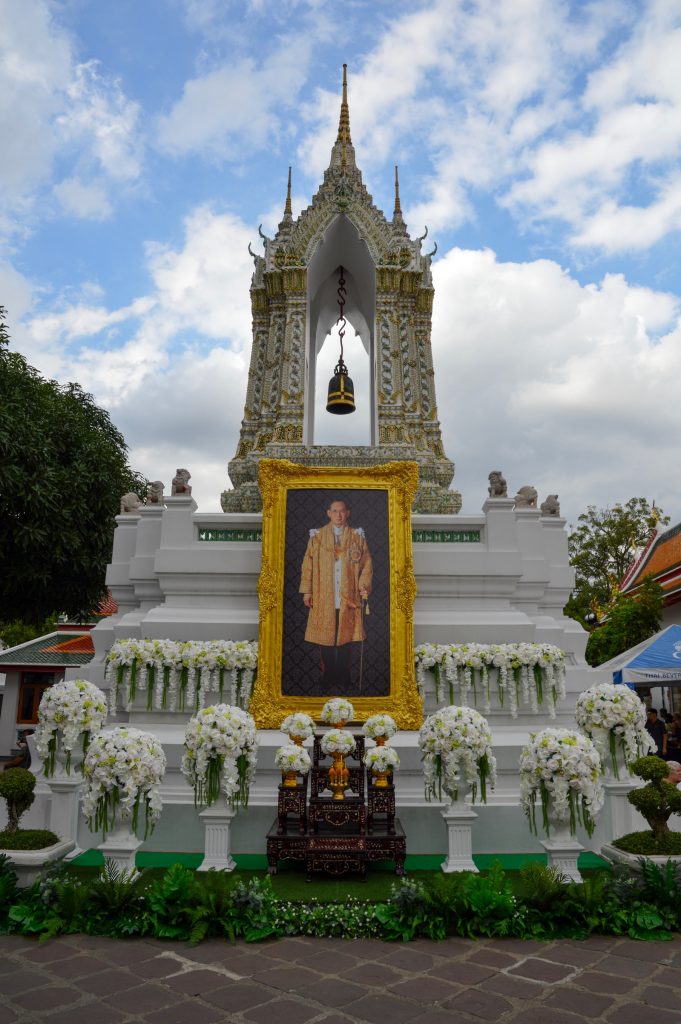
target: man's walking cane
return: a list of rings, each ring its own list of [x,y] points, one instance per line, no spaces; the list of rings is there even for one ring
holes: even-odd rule
[[[361,598],[361,607],[362,629],[363,634],[360,647],[360,658],[359,681],[359,691],[361,694],[363,678],[363,660],[364,638],[364,627],[363,622],[365,614],[367,617],[370,613],[368,598]]]

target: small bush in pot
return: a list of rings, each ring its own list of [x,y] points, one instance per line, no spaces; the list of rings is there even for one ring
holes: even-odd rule
[[[668,764],[660,758],[649,754],[630,763],[630,771],[645,781],[646,785],[629,793],[627,799],[645,819],[650,827],[649,831],[633,832],[613,841],[613,846],[628,853],[649,856],[681,855],[681,834],[669,831],[668,821],[672,814],[681,814],[681,793],[674,784],[666,781],[670,769]]]
[[[32,772],[26,769],[18,767],[9,769],[0,774],[0,796],[6,801],[7,807],[8,823],[6,829],[0,833],[0,849],[17,850],[33,850],[48,847],[58,842],[58,838],[54,833],[44,830],[26,830],[19,827],[20,819],[33,803],[36,780]]]

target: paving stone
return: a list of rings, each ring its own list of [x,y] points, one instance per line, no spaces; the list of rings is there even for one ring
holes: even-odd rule
[[[11,953],[17,953],[27,949],[35,949],[37,945],[37,940],[31,940],[23,936],[5,935],[0,935],[0,951]]]
[[[252,981],[288,992],[308,987],[312,984],[321,980],[322,976],[318,973],[297,965],[286,967],[275,967],[268,970],[264,970],[254,975]]]
[[[569,964],[575,967],[592,967],[601,960],[603,955],[602,951],[597,950],[581,945],[574,945],[570,943],[560,942],[543,952],[543,957],[554,962]]]
[[[254,952],[247,953],[238,953],[232,958],[224,962],[224,966],[230,971],[242,977],[251,977],[255,974],[264,970],[273,968],[277,964],[270,959],[260,956]],[[189,954],[186,959],[190,959]]]
[[[66,960],[61,961],[52,969],[62,978],[78,978],[90,974],[101,971],[103,967],[102,961],[94,957],[91,957],[84,955],[76,955]]]
[[[514,955],[491,948],[484,947],[470,956],[466,960],[467,963],[475,963],[487,966],[503,968],[518,962],[518,957]]]
[[[612,955],[629,958],[638,961],[649,961],[656,964],[669,955],[669,943],[665,941],[649,941],[643,942],[626,938],[619,940],[611,950]]]
[[[673,968],[661,968],[652,975],[651,980],[657,985],[671,986],[681,990],[681,970]]]
[[[399,948],[388,956],[384,957],[382,962],[388,966],[407,971],[413,973],[429,971],[437,962],[433,957],[424,953],[417,952],[413,952],[410,946],[407,948]]]
[[[217,1024],[217,1022],[226,1022],[221,1012],[211,1007],[205,1006],[194,1000],[189,1000],[148,1014],[143,1017],[145,1024]]]
[[[407,1021],[412,1021],[422,1012],[422,1008],[416,1005],[389,995],[370,994],[353,1003],[351,1009],[353,1017],[379,1024],[384,1024],[389,1020],[393,1024],[400,1024]]]
[[[165,985],[177,992],[182,992],[186,994],[199,996],[203,993],[215,988],[223,987],[228,979],[217,971],[201,970],[190,970],[165,980]],[[176,964],[175,969],[180,966]]]
[[[652,985],[645,988],[638,996],[643,1002],[653,1006],[678,1010],[681,994],[678,989],[674,990],[660,986]]]
[[[429,975],[467,986],[475,985],[496,973],[494,968],[472,963],[466,960],[453,960],[439,964],[430,971]]]
[[[60,944],[56,942],[48,942],[43,945],[23,952],[23,958],[34,963],[51,963],[72,957],[77,954],[76,948],[65,944]]]
[[[623,1004],[613,1010],[608,1017],[608,1024],[640,1024],[644,1022],[652,1024],[679,1024],[679,1010],[669,1010],[662,1008],[656,1008],[652,1014],[649,1006],[639,1002]]]
[[[105,1003],[123,1011],[139,1015],[163,1007],[180,999],[177,993],[169,989],[153,984],[147,984],[106,996]]]
[[[539,955],[548,948],[549,943],[545,941],[540,941],[510,938],[489,939],[486,946],[507,953],[515,953],[523,957],[534,955]]]
[[[614,1000],[607,996],[598,995],[592,992],[584,992],[571,987],[562,987],[550,994],[544,1005],[554,1006],[560,1009],[575,1013],[583,1017],[591,1018],[600,1016],[613,1004]]]
[[[617,994],[623,994],[628,992],[639,983],[639,979],[627,978],[595,971],[585,971],[579,975],[576,980],[577,984],[594,992],[601,992]]]
[[[12,1001],[27,1010],[49,1010],[76,1002],[81,999],[81,994],[78,990],[66,987],[47,986],[27,992],[18,993],[12,996]]]
[[[478,989],[468,989],[446,1002],[443,1007],[460,1013],[472,1015],[485,1021],[496,1021],[505,1013],[512,1008],[511,1004],[505,999],[500,996]]]
[[[45,985],[49,979],[42,972],[25,970],[15,970],[15,973],[8,976],[4,976],[0,986],[0,990],[5,995],[10,995],[23,993],[39,987]]]
[[[137,965],[155,958],[159,955],[160,949],[153,948],[144,942],[134,941],[120,941],[108,940],[109,946],[99,946],[89,952],[95,955],[100,954],[100,958],[105,966],[113,965],[118,966],[124,966]]]
[[[460,987],[452,983],[427,975],[409,979],[392,986],[390,990],[394,995],[412,999],[421,1004],[428,1004],[439,1003],[456,995],[457,992],[461,991]]]
[[[274,1021],[278,1024],[302,1024],[311,1018],[320,1015],[318,1010],[307,1006],[302,1003],[289,1000],[280,999],[274,1004],[268,1004],[246,1011],[245,1018],[256,1021],[260,1024],[270,1024]]]
[[[545,990],[544,986],[539,983],[508,976],[500,973],[481,982],[478,987],[485,991],[489,990],[505,996],[529,1000],[540,999]]]
[[[344,980],[328,977],[309,987],[299,990],[298,994],[303,998],[319,1002],[322,1006],[337,1007],[343,1007],[367,994],[367,989]]]
[[[360,984],[375,986],[386,987],[392,983],[398,982],[403,977],[396,971],[380,963],[367,963],[344,973],[343,977]]]
[[[277,998],[272,991],[260,986],[253,985],[246,982],[235,982],[230,985],[206,992],[205,1001],[227,1011],[239,1012],[257,1005],[271,1002],[273,998]]]
[[[19,1024],[19,1020],[16,1010],[10,1007],[0,1006],[0,1024]]]
[[[651,970],[651,966],[649,962],[645,961],[638,961],[627,958],[608,955],[598,962],[598,970],[604,973],[633,978],[644,979],[650,976]]]
[[[262,954],[266,957],[271,957],[277,960],[284,960],[296,962],[302,961],[306,961],[314,950],[310,945],[301,939],[285,938],[271,943],[262,947]]]
[[[227,940],[212,939],[204,941],[193,947],[183,945],[178,947],[176,952],[184,958],[204,963],[217,963],[229,967],[231,962],[240,957],[240,952]]]
[[[336,950],[328,949],[309,956],[305,962],[305,966],[313,970],[318,971],[324,974],[330,974],[337,975],[351,969],[359,964],[359,960],[355,957]]]
[[[343,947],[343,951],[348,954],[356,957],[361,960],[373,960],[380,959],[391,952],[394,948],[392,944],[378,939],[350,939],[344,940]]]
[[[138,964],[130,964],[129,968],[132,973],[137,976],[138,980],[155,979],[163,979],[182,970],[183,965],[172,957],[166,957],[156,956],[152,958],[145,960]]]
[[[79,989],[99,996],[103,996],[122,991],[140,985],[140,978],[129,972],[115,969],[101,971],[100,973],[91,975],[79,981]]]
[[[506,1018],[503,1024],[578,1024],[583,1019],[571,1013],[567,1013],[556,1009],[540,1005],[523,1010],[515,1016]],[[637,1024],[643,1024],[640,1020]]]
[[[96,1024],[114,1024],[125,1019],[125,1015],[119,1011],[98,1001],[92,1001],[87,1004],[81,1005],[51,1014],[45,1018],[51,1024]]]
[[[411,1024],[470,1024],[471,1018],[462,1016],[450,1010],[431,1009],[426,1011],[412,1021]]]
[[[353,1024],[351,1017],[342,1016],[335,1014],[330,1014],[319,1019],[319,1024]]]
[[[519,963],[507,971],[508,976],[528,978],[548,982],[555,982],[560,981],[574,973],[574,968],[569,965],[559,964],[535,957],[531,957]]]

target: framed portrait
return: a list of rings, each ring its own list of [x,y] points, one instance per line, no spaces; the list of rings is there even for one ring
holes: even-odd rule
[[[263,500],[262,568],[258,586],[260,613],[258,674],[249,706],[259,728],[276,728],[287,714],[302,710],[318,720],[324,701],[341,695],[351,700],[358,722],[379,711],[389,713],[402,729],[417,729],[422,723],[422,705],[415,679],[413,643],[413,608],[416,591],[411,545],[411,507],[418,480],[416,463],[395,462],[368,468],[303,467],[281,459],[260,461],[260,484]]]

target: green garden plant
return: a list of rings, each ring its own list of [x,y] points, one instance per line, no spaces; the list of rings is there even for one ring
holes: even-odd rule
[[[681,794],[676,786],[664,781],[669,772],[667,763],[653,754],[638,759],[631,763],[630,770],[636,775],[646,781],[646,785],[628,794],[628,800],[641,814],[650,826],[650,830],[630,833],[613,841],[614,846],[626,852],[644,856],[681,854],[681,835],[669,831],[668,821],[672,814],[681,813]]]
[[[59,841],[55,834],[46,830],[23,830],[19,828],[20,819],[33,803],[36,780],[32,772],[24,768],[17,767],[8,769],[0,774],[0,796],[6,801],[8,821],[6,829],[0,832],[0,850],[29,850],[40,849],[53,845]]]

